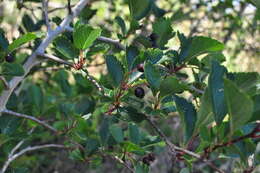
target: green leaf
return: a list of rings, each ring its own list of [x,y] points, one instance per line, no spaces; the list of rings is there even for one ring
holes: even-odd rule
[[[145,58],[146,56],[146,60],[150,61],[152,64],[156,64],[157,63],[162,59],[164,54],[163,55],[163,51],[157,48],[156,49],[150,48],[151,49],[147,49],[144,53]]]
[[[21,36],[12,42],[8,47],[8,51],[9,53],[20,47],[22,45],[36,39],[37,38],[41,38],[43,35],[44,34],[40,32],[38,33],[27,33]]]
[[[102,145],[104,145],[104,147],[107,143],[110,136],[109,129],[109,121],[110,119],[106,117],[105,117],[102,122],[100,128],[99,133]]]
[[[141,136],[140,137],[140,133],[137,125],[133,123],[130,123],[128,127],[129,129],[129,133],[130,141],[136,144],[139,144]]]
[[[93,139],[89,138],[90,139],[87,139],[86,143],[86,147],[85,147],[88,154],[89,155],[93,154],[94,152],[98,151],[98,149],[100,145],[99,141],[97,139]]]
[[[259,95],[255,95],[253,98],[254,106],[253,114],[250,120],[250,121],[254,121],[259,120],[260,114],[260,94],[257,94]]]
[[[161,77],[159,69],[157,69],[155,65],[154,65],[149,61],[145,62],[145,64],[144,73],[147,81],[153,90],[158,90],[160,87],[161,81]]]
[[[207,88],[204,93],[200,100],[201,104],[198,112],[196,126],[195,131],[197,132],[200,128],[200,127],[204,125],[208,125],[209,123],[213,121],[213,114],[212,109],[210,96],[209,89]]]
[[[224,62],[226,58],[225,57],[223,54],[224,53],[218,52],[212,52],[210,53],[204,57],[202,57],[204,58],[200,61],[207,66],[211,67],[211,62],[214,60],[219,62],[220,63]]]
[[[227,79],[224,79],[224,89],[226,104],[227,102],[228,113],[230,117],[230,120],[231,134],[233,134],[233,132],[241,127],[251,119],[253,111],[253,102],[249,97],[249,96],[240,90],[239,89],[234,83]]]
[[[123,142],[124,141],[124,137],[123,133],[122,128],[115,124],[114,124],[110,126],[109,129],[111,134],[115,140],[119,143]]]
[[[126,58],[128,66],[128,70],[134,69],[133,68],[133,64],[135,60],[139,53],[139,51],[137,47],[133,46],[130,46],[126,48]]]
[[[8,51],[7,50],[9,44],[7,38],[6,39],[4,31],[0,28],[0,52],[4,51]],[[2,54],[3,53],[0,53],[0,57]],[[1,56],[0,58],[2,58]]]
[[[55,74],[54,79],[59,85],[60,86],[62,91],[68,96],[71,96],[72,92],[72,89],[68,81],[68,77],[69,77],[67,72],[65,70],[61,70],[59,71]]]
[[[138,145],[135,144],[128,141],[124,141],[126,142],[123,142],[124,151],[128,152],[132,152],[136,154],[144,155],[145,154],[145,150]]]
[[[191,43],[188,49],[188,52],[186,58],[185,56],[185,61],[188,61],[194,57],[198,56],[205,53],[216,52],[222,51],[224,48],[224,44],[223,44],[220,42],[211,38],[207,37],[199,36],[195,36],[197,37],[192,37]]]
[[[19,119],[19,118],[4,114],[5,115],[0,116],[0,128],[1,132],[0,133],[9,135],[14,133],[17,129],[21,123],[21,119]]]
[[[120,85],[124,78],[124,71],[123,67],[116,57],[112,55],[108,55],[107,57],[106,55],[106,65],[107,63],[108,72],[112,78],[114,82],[116,87],[118,87]]]
[[[140,164],[139,161],[135,167],[135,171],[133,172],[138,173],[148,173],[149,171],[149,167],[145,166],[145,164]]]
[[[22,65],[17,63],[10,63],[4,62],[1,66],[1,75],[17,76],[21,76],[24,75],[24,69]]]
[[[190,173],[189,168],[182,168],[180,172],[181,173]]]
[[[185,141],[188,141],[192,135],[195,128],[197,117],[196,109],[195,108],[192,103],[189,102],[183,98],[178,96],[174,96],[175,101],[177,109],[181,116],[182,122],[184,124],[185,134]]]
[[[159,18],[159,17],[163,17],[165,15],[166,11],[163,9],[158,7],[155,2],[153,2],[152,9],[153,12],[155,16]]]
[[[141,0],[143,1],[137,0],[128,0],[128,2],[130,13],[133,19],[134,18],[135,20],[139,20],[146,16],[149,12],[152,6],[152,1],[150,0]]]
[[[116,22],[120,27],[123,35],[127,34],[126,33],[126,26],[124,21],[120,16],[116,16],[115,20]]]
[[[86,97],[82,97],[75,106],[76,113],[80,114],[81,115],[85,115],[91,113],[93,110],[94,112],[95,106],[95,102],[92,100],[91,99],[88,95],[88,97],[84,96]]]
[[[228,73],[228,78],[234,82],[239,88],[245,92],[250,95],[254,95],[256,93],[257,87],[256,85],[260,82],[259,74],[256,72],[249,72],[247,73],[242,72],[238,73]]]
[[[171,26],[171,20],[169,19],[164,18],[160,18],[160,19],[156,21],[153,25],[153,32],[157,34],[158,38],[157,38],[156,42],[159,47],[160,48],[164,48],[164,47],[168,42],[168,40],[172,38],[175,34],[173,31],[172,27]]]
[[[220,124],[224,118],[227,112],[227,111],[224,94],[224,83],[223,78],[226,72],[227,71],[225,67],[221,66],[218,62],[214,61],[212,63],[211,71],[208,82],[209,84],[209,91],[213,113],[214,113],[215,120],[217,124]]]
[[[77,57],[78,57],[79,53],[79,50],[74,47],[74,46],[66,37],[62,36],[57,38],[56,38],[54,42],[55,48],[58,51],[67,58],[69,59],[73,59]]]
[[[96,39],[101,35],[101,29],[93,29],[92,27],[85,25],[78,24],[75,28],[73,34],[73,38],[75,47],[82,50],[86,49],[91,46]]]
[[[40,87],[36,85],[31,85],[29,88],[30,93],[30,97],[32,101],[32,105],[33,104],[36,106],[37,110],[42,110],[43,104],[43,93]]]
[[[160,94],[162,97],[170,94],[180,93],[186,90],[187,88],[188,90],[188,86],[187,85],[183,83],[174,76],[170,76],[168,77],[161,82],[160,87]]]

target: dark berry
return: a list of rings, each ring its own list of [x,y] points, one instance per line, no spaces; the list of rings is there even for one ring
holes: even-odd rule
[[[143,98],[145,95],[144,89],[140,87],[137,87],[135,90],[135,96],[139,98]]]
[[[5,59],[6,61],[12,63],[10,62],[14,62],[15,59],[14,56],[13,56],[10,54],[9,54],[5,56]]]
[[[149,161],[153,162],[155,159],[155,155],[151,153],[147,155],[149,156],[148,157]]]
[[[158,35],[154,33],[153,33],[149,36],[151,41],[156,41],[158,39]]]
[[[137,70],[140,72],[144,72],[144,64],[138,64],[137,66]]]
[[[151,153],[143,157],[142,161],[144,164],[151,165],[149,164],[155,160],[155,158],[154,154]]]
[[[143,163],[147,165],[150,165],[150,162],[148,158],[146,157],[145,156],[142,160]]]

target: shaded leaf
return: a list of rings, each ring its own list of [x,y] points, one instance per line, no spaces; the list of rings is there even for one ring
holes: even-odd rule
[[[209,92],[212,110],[214,114],[215,120],[218,123],[216,124],[220,124],[224,118],[227,112],[227,111],[224,94],[224,83],[223,78],[226,72],[227,71],[225,67],[221,66],[217,61],[213,61],[212,64],[211,71],[208,82],[209,88]]]
[[[125,35],[126,33],[126,26],[124,21],[120,16],[116,16],[115,20],[118,25],[120,26],[122,34]]]
[[[171,94],[180,93],[188,89],[188,86],[187,85],[183,83],[174,76],[170,76],[168,77],[161,82],[160,87],[160,95],[163,96]]]
[[[132,123],[130,123],[128,127],[129,129],[129,133],[130,141],[136,144],[138,144],[140,141],[140,133],[137,125]]]
[[[112,78],[116,87],[118,87],[123,80],[124,78],[124,72],[123,67],[116,57],[112,55],[108,55],[107,57],[106,55],[106,62],[108,70],[108,72]]]
[[[225,101],[226,100],[228,111],[228,113],[230,117],[230,122],[231,132],[233,135],[233,132],[241,127],[246,123],[249,121],[252,116],[253,110],[253,102],[249,97],[248,95],[247,95],[238,88],[234,83],[227,79],[224,79]]]
[[[185,134],[185,141],[188,141],[192,135],[195,128],[197,118],[197,114],[195,108],[192,103],[189,102],[183,98],[182,97],[174,96],[174,98],[176,105],[177,109],[181,116],[182,122],[184,124]]]
[[[133,19],[134,18],[135,20],[139,20],[146,16],[149,12],[152,6],[152,1],[150,0],[141,0],[143,1],[137,0],[128,0],[128,2],[130,13]]]
[[[17,76],[21,76],[24,75],[24,69],[22,65],[17,63],[9,63],[5,62],[1,65],[0,70],[1,68],[1,75]]]
[[[124,138],[124,137],[123,133],[122,128],[115,124],[114,124],[110,126],[109,129],[111,134],[115,140],[119,143],[123,142]]]
[[[153,25],[153,32],[157,34],[158,37],[156,41],[157,45],[161,48],[164,48],[165,46],[168,42],[168,40],[172,38],[175,34],[173,31],[172,27],[171,26],[171,20],[169,19],[164,18],[160,18],[160,19],[156,21]]]
[[[56,38],[54,42],[55,48],[58,51],[67,58],[69,59],[73,59],[77,57],[78,57],[79,53],[79,50],[74,47],[74,46],[66,37],[62,36],[57,38]]]
[[[126,58],[128,66],[128,70],[134,69],[133,68],[133,64],[135,60],[139,53],[139,52],[138,48],[134,46],[129,46],[131,47],[127,47],[126,50]]]
[[[147,81],[151,87],[152,89],[157,90],[160,88],[161,78],[160,71],[157,69],[155,65],[154,65],[149,61],[148,60],[145,64],[144,73]]]

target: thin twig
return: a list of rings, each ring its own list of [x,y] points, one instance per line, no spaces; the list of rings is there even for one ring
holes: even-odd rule
[[[211,147],[210,146],[204,149],[205,153],[204,154],[205,156],[204,157],[208,155],[210,153],[218,149],[219,148],[229,146],[234,144],[235,143],[248,138],[252,138],[255,139],[260,137],[259,135],[257,135],[260,131],[260,123],[257,123],[257,124],[253,131],[248,134],[244,135],[234,139],[221,144],[217,144]]]
[[[58,131],[54,128],[45,122],[36,118],[32,116],[20,113],[15,112],[7,109],[5,109],[1,112],[4,113],[11,115],[15,115],[13,116],[24,118],[35,122],[39,124],[53,132],[57,133]]]
[[[4,164],[1,170],[0,169],[0,173],[4,173],[7,169],[11,162],[15,160],[19,157],[28,152],[37,150],[47,148],[67,148],[66,146],[58,144],[45,144],[43,145],[34,146],[32,147],[30,146],[26,148],[15,154],[9,155],[7,160]],[[20,144],[19,142],[18,144]]]
[[[67,65],[71,67],[73,67],[73,63],[71,63],[62,59],[59,58],[53,55],[42,53],[38,53],[38,56],[44,57],[49,59],[53,61],[55,61],[62,64]]]
[[[149,119],[147,115],[146,118],[146,119],[149,123],[154,129],[158,134],[165,142],[166,144],[169,148],[174,157],[175,158],[178,153],[179,152],[184,153],[193,157],[204,162],[205,163],[209,166],[216,171],[220,173],[225,173],[225,172],[216,167],[213,163],[206,159],[203,159],[200,155],[186,149],[179,147],[175,145],[171,142],[169,140],[165,135],[150,118]]]
[[[130,172],[134,173],[134,170],[125,162],[117,156],[113,156],[109,155],[113,160],[115,160],[127,168]]]
[[[89,75],[87,70],[83,69],[81,69],[84,73],[85,71],[86,77],[87,79],[95,85],[95,86],[99,91],[100,92],[104,95],[104,89],[93,77]]]
[[[0,76],[0,79],[3,83],[5,87],[5,89],[9,89],[9,85],[4,76]]]
[[[119,48],[117,49],[125,50],[126,49],[125,46],[124,46],[119,42],[121,41],[110,39],[112,38],[106,38],[108,37],[99,36],[101,37],[97,38],[97,40],[102,41],[102,42],[115,45],[115,47]]]
[[[68,0],[68,6],[67,4],[68,12],[71,16],[72,13],[71,6],[71,0]]]
[[[49,0],[42,0],[42,9],[44,14],[45,22],[47,27],[47,31],[50,32],[51,30],[50,23],[48,15],[48,4]]]
[[[53,55],[42,53],[43,54],[38,54],[38,56],[44,57],[56,62],[66,65],[70,66],[70,67],[74,68],[73,65],[74,64],[67,61],[61,59]],[[98,90],[103,94],[104,94],[104,90],[102,86],[91,76],[89,75],[87,70],[83,69],[80,69],[86,74],[86,78],[95,85]]]

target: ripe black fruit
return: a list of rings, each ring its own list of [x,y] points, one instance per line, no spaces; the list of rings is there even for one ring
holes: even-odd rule
[[[5,56],[5,59],[6,61],[12,63],[10,62],[14,62],[15,59],[14,56],[13,56],[10,54],[9,54]]]
[[[149,164],[155,160],[155,158],[154,154],[151,153],[143,157],[142,162],[147,165],[151,165]]]
[[[139,98],[143,98],[145,95],[144,89],[140,87],[137,87],[135,90],[135,96]]]
[[[137,70],[140,72],[144,72],[144,64],[138,64],[137,66]]]

